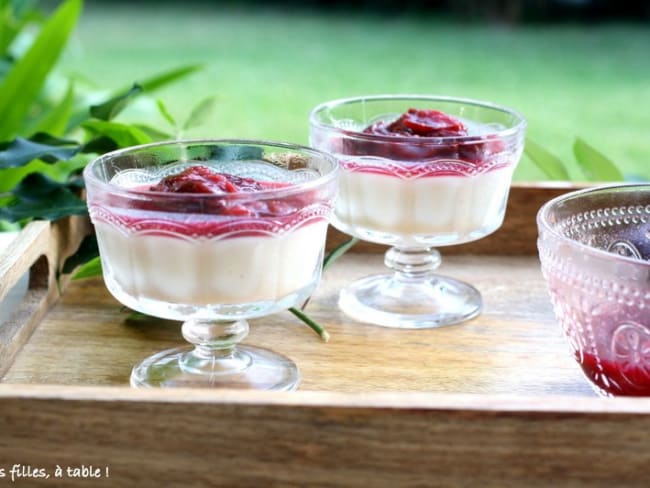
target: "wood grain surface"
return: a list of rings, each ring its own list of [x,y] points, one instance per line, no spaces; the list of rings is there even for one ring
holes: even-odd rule
[[[123,487],[376,487],[646,487],[650,471],[645,434],[650,427],[649,400],[554,398],[534,404],[517,397],[479,397],[463,395],[396,393],[355,395],[331,393],[268,393],[262,399],[254,393],[229,391],[181,391],[174,401],[163,391],[131,391],[119,388],[41,387],[10,386],[0,390],[0,458],[6,467],[19,463],[47,469],[51,473],[58,466],[94,466],[104,475],[96,479],[70,478],[25,482],[24,486]]]
[[[464,324],[429,330],[397,330],[361,324],[349,319],[337,309],[337,299],[340,288],[354,279],[382,271],[382,256],[352,253],[343,257],[328,270],[307,311],[331,333],[331,342],[323,343],[303,324],[287,312],[251,321],[251,333],[245,342],[270,348],[289,356],[297,363],[303,375],[302,390],[359,392],[376,391],[422,391],[529,395],[562,394],[592,395],[573,360],[554,320],[536,257],[460,256],[443,257],[442,273],[473,283],[484,295],[485,309],[481,316]],[[52,309],[20,353],[5,376],[4,382],[76,385],[127,385],[132,365],[155,351],[183,344],[178,323],[153,320],[135,324],[125,322],[126,314],[119,303],[111,297],[100,279],[71,283],[60,304]]]
[[[128,323],[124,312],[99,279],[69,283],[61,300],[41,320],[14,360],[9,360],[0,388],[0,473],[17,463],[47,469],[51,479],[22,481],[23,486],[192,487],[448,487],[646,486],[650,477],[650,459],[644,434],[650,427],[650,399],[596,398],[573,360],[553,316],[534,248],[534,217],[540,205],[568,188],[513,188],[506,223],[507,235],[498,232],[455,255],[453,248],[443,249],[441,273],[471,282],[483,293],[485,308],[481,316],[464,324],[422,331],[394,330],[353,322],[336,309],[339,289],[354,279],[382,271],[382,247],[360,244],[327,271],[307,311],[331,332],[331,342],[322,344],[309,329],[287,312],[251,322],[251,333],[245,341],[286,354],[299,365],[303,378],[299,391],[290,393],[219,390],[137,390],[127,387],[131,366],[152,352],[182,344],[179,323],[155,321]],[[100,478],[54,478],[54,467],[82,466],[100,468]],[[51,241],[74,247],[77,231],[50,235]],[[331,232],[329,247],[344,237]]]

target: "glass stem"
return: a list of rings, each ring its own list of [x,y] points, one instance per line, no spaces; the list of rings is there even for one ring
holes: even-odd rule
[[[434,248],[402,248],[392,247],[386,252],[384,261],[386,266],[395,272],[394,278],[401,281],[420,281],[432,276],[440,264],[441,260],[440,253]]]
[[[182,334],[185,339],[196,347],[191,354],[202,359],[215,359],[224,358],[232,355],[236,345],[248,335],[249,329],[248,323],[244,320],[229,322],[210,321],[200,320],[188,320],[182,324]]]

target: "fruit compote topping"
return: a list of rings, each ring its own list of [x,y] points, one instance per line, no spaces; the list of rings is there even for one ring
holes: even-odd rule
[[[225,173],[219,173],[212,170],[205,166],[199,165],[195,165],[187,168],[179,174],[169,175],[150,187],[150,191],[174,193],[219,194],[260,191],[277,188],[289,185],[285,183],[281,183],[265,181],[259,181],[251,178],[247,178]]]
[[[368,134],[394,136],[419,137],[457,137],[469,135],[467,129],[462,122],[440,111],[434,110],[420,110],[411,108],[396,120],[392,122],[386,121],[378,121],[365,128],[363,132]]]
[[[505,147],[504,142],[493,134],[495,126],[469,121],[464,121],[438,110],[411,108],[395,119],[377,121],[361,130],[362,137],[344,140],[343,149],[344,155],[375,156],[399,161],[414,162],[434,161],[442,159],[454,160],[478,166],[492,163],[493,156],[503,152]],[[375,139],[366,136],[382,136]],[[392,142],[389,138],[396,138]],[[455,140],[450,138],[460,138]]]
[[[308,193],[262,196],[255,193],[292,187],[293,183],[278,180],[283,176],[289,179],[292,172],[276,167],[272,168],[275,180],[258,179],[221,172],[200,163],[183,168],[180,172],[166,176],[156,182],[134,185],[128,177],[119,178],[119,183],[146,196],[134,206],[133,201],[129,201],[130,213],[120,215],[120,219],[128,226],[143,230],[159,230],[199,236],[213,236],[226,233],[253,235],[260,233],[274,233],[280,229],[288,229],[306,222],[312,217],[318,217],[319,208],[309,210],[313,197]],[[169,194],[169,198],[163,197],[160,193]],[[151,192],[151,198],[145,198]]]

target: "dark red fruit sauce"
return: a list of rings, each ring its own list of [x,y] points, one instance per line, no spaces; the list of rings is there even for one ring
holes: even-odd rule
[[[363,132],[368,134],[381,135],[392,135],[422,137],[443,137],[464,136],[468,134],[466,127],[458,120],[440,111],[434,110],[420,110],[411,108],[396,120],[392,122],[382,121],[377,122],[367,127]]]
[[[597,360],[595,355],[584,353],[581,361],[577,358],[584,373],[596,386],[605,392],[618,396],[650,396],[650,375],[648,371],[636,365],[631,365],[627,364],[623,361],[601,360]]]
[[[296,197],[242,200],[228,199],[227,195],[238,193],[242,194],[288,187],[290,183],[267,181],[261,181],[225,173],[218,173],[203,165],[196,165],[188,168],[178,174],[167,176],[157,183],[143,189],[150,191],[179,194],[213,195],[217,196],[224,195],[223,199],[216,198],[204,199],[200,197],[193,199],[172,200],[163,202],[156,200],[158,210],[171,210],[229,216],[247,216],[251,217],[282,216],[289,214],[304,205],[303,199]]]
[[[403,161],[417,162],[444,159],[458,160],[480,166],[492,155],[503,151],[505,146],[502,140],[489,136],[472,136],[461,121],[443,112],[435,110],[410,108],[394,121],[378,121],[365,128],[361,133],[365,136],[384,136],[380,138],[356,137],[351,133],[343,141],[343,153],[349,155],[374,156]],[[461,141],[434,139],[450,137],[464,137]],[[389,138],[396,138],[392,142]]]
[[[205,166],[197,165],[188,168],[178,174],[165,177],[158,183],[148,188],[153,191],[176,193],[219,194],[243,192],[250,192],[259,191],[281,187],[287,185],[270,182],[264,182],[255,180],[251,178],[245,178],[229,174],[218,173],[211,170]]]
[[[119,212],[119,218],[124,224],[152,234],[161,233],[169,236],[176,234],[198,236],[213,236],[225,234],[232,236],[243,236],[270,235],[285,229],[307,224],[321,218],[303,211],[314,202],[315,194],[302,192],[286,195],[254,196],[255,192],[285,188],[292,185],[286,182],[262,181],[214,171],[206,166],[198,164],[190,167],[178,174],[167,176],[154,185],[146,185],[137,189],[142,195],[141,199],[128,198],[124,200],[125,206],[118,201],[113,202],[115,208],[126,207],[137,212]],[[168,198],[155,193],[170,193]]]

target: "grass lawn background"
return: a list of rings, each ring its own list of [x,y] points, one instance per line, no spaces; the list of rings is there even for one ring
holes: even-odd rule
[[[626,172],[650,176],[650,76],[650,24],[542,25],[507,26],[457,23],[438,18],[331,14],[264,10],[236,10],[201,4],[96,5],[89,1],[61,68],[68,73],[82,73],[99,87],[115,89],[164,70],[192,62],[204,63],[205,69],[157,94],[180,120],[189,113],[191,107],[207,96],[217,96],[216,110],[205,124],[186,135],[275,139],[307,144],[308,140],[307,114],[314,105],[329,99],[366,94],[393,93],[441,94],[488,100],[515,108],[528,118],[530,137],[563,159],[572,163],[572,142],[578,135],[610,157]],[[164,124],[151,101],[142,101],[126,115],[130,119],[145,120],[162,129]],[[543,179],[542,174],[525,158],[516,172],[517,179]],[[571,174],[578,180],[580,173],[574,168]]]

